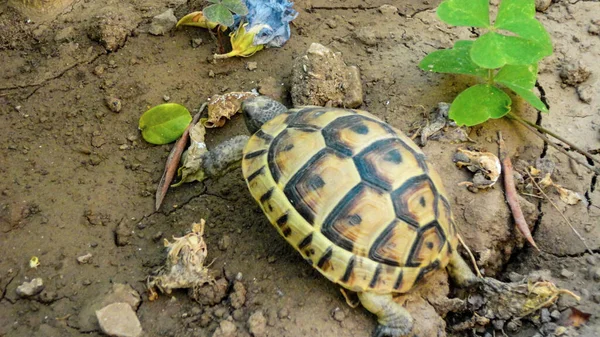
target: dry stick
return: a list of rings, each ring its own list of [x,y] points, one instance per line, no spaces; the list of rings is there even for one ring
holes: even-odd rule
[[[476,262],[476,260],[470,249],[463,240],[461,236],[459,235],[457,235],[458,239],[461,244],[465,249],[467,252],[479,278],[483,278],[483,277]]]
[[[524,119],[518,116],[511,113],[509,117],[514,119],[521,123],[525,123],[535,128],[539,131],[543,133],[547,134],[553,137],[566,144],[574,150],[578,152],[596,163],[600,164],[600,160],[592,156],[589,152],[585,151],[573,143],[551,131],[545,128],[530,121]]]
[[[512,164],[507,152],[505,146],[501,131],[498,131],[499,156],[502,164],[504,180],[505,193],[506,199],[510,207],[516,225],[519,230],[525,237],[529,243],[539,251],[540,251],[535,242],[530,231],[523,214],[518,199],[518,195],[514,182]]]
[[[207,105],[207,103],[204,103],[197,114],[193,118],[191,122],[182,135],[173,147],[168,157],[165,165],[165,169],[157,188],[155,205],[155,209],[157,212],[162,203],[175,174],[182,154],[188,141],[189,131],[198,121],[201,114]]]
[[[573,160],[579,164],[583,166],[592,172],[600,175],[600,170],[593,167],[581,160],[573,156],[564,149],[558,146],[541,133],[536,131],[536,129],[528,124],[525,120],[520,119],[520,118],[513,114],[509,114],[507,118],[513,119],[520,123],[529,130],[536,135],[545,141],[546,143]]]
[[[542,194],[551,204],[559,213],[572,230],[582,242],[586,248],[586,249],[589,253],[593,255],[593,251],[590,249],[586,242],[586,241],[574,227],[564,214],[557,206],[548,196],[539,185],[528,171],[526,171],[527,174],[536,187]]]

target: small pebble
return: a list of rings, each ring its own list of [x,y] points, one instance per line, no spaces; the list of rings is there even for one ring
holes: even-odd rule
[[[198,48],[201,44],[202,46],[203,40],[202,38],[196,38],[191,40],[191,44],[193,48]]]
[[[277,258],[274,256],[272,255],[268,257],[267,260],[268,263],[272,263],[276,262]]]
[[[596,265],[597,261],[595,256],[593,255],[588,255],[586,258],[586,262],[591,265]]]
[[[122,108],[122,104],[121,100],[115,97],[114,97],[109,96],[105,98],[105,103],[108,108],[112,111],[116,113],[120,112]]]
[[[104,73],[105,69],[103,65],[100,65],[95,67],[93,73],[98,76],[102,75]]]
[[[247,322],[250,333],[255,337],[260,337],[265,336],[266,322],[267,324],[266,319],[263,314],[262,311],[255,311],[249,318]]]
[[[213,70],[209,70],[208,75],[209,78],[214,78],[215,76],[215,72]]]
[[[596,293],[592,295],[592,299],[595,303],[600,304],[600,293]]]
[[[258,67],[258,66],[257,62],[247,62],[246,67],[247,70],[252,71],[257,69]]]
[[[84,286],[88,286],[92,284],[91,280],[87,279],[86,279],[82,281],[82,283]]]
[[[540,315],[540,319],[542,323],[547,323],[551,321],[551,316],[549,311],[547,308],[543,308],[541,311]]]
[[[43,280],[40,278],[35,278],[29,282],[25,282],[16,288],[16,291],[19,296],[23,297],[27,297],[35,295],[41,292],[44,288]]]
[[[562,269],[560,275],[564,278],[568,279],[572,278],[575,274],[575,273],[570,271],[566,269]]]
[[[219,240],[218,244],[218,248],[223,251],[228,249],[231,243],[231,238],[227,235],[225,235]]]
[[[559,311],[558,310],[554,310],[550,313],[550,317],[555,320],[558,320],[559,319],[561,315]]]
[[[77,262],[80,264],[85,264],[89,263],[91,258],[92,258],[92,254],[91,253],[87,253],[87,254],[77,257]]]
[[[285,308],[281,308],[278,313],[278,316],[280,319],[289,318],[289,311],[288,309],[284,307]]]
[[[163,233],[164,232],[160,231],[158,232],[152,236],[152,240],[155,242],[157,242],[162,238],[163,234]]]
[[[165,102],[169,102],[171,98],[170,97],[169,95],[165,95],[164,94],[163,99]]]
[[[345,314],[341,309],[337,308],[335,308],[333,313],[333,317],[336,321],[341,322],[346,318],[345,315]]]

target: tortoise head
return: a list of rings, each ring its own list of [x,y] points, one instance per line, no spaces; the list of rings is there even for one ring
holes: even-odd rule
[[[276,116],[289,110],[282,104],[266,96],[257,96],[243,101],[241,107],[247,127],[251,134],[256,133],[261,128],[263,124],[272,119]]]

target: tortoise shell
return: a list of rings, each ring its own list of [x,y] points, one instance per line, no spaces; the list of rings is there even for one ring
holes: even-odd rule
[[[445,267],[457,244],[456,230],[448,200],[440,177],[428,163],[422,151],[404,134],[365,111],[315,107],[289,110],[266,123],[249,140],[245,147],[242,165],[243,174],[252,195],[276,229],[305,259],[330,280],[352,291],[395,292],[404,293],[429,272]]]

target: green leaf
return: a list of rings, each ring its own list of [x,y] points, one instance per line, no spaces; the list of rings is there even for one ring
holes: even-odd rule
[[[244,3],[243,4],[241,0],[223,0],[222,3],[226,8],[232,12],[242,16],[244,16],[248,14],[248,9]]]
[[[499,68],[507,64],[512,65],[524,65],[536,63],[546,56],[552,53],[551,46],[550,50],[534,41],[519,37],[502,35],[494,32],[488,32],[475,41],[471,50],[471,57],[474,63],[481,67],[491,69]]]
[[[474,41],[459,40],[455,42],[453,49],[445,49],[434,51],[429,54],[419,63],[419,67],[423,70],[433,72],[462,74],[478,76],[483,78],[487,77],[488,70],[478,66],[471,61],[470,51]]]
[[[142,114],[139,123],[139,128],[142,132],[143,138],[149,143],[158,145],[165,144],[175,141],[182,135],[192,119],[190,112],[183,106],[173,103],[166,103],[154,107]]]
[[[489,84],[480,84],[468,88],[458,95],[451,105],[449,112],[449,118],[453,119],[458,125],[462,125],[473,126],[484,122],[491,118],[494,119],[500,118],[510,112],[511,100],[509,96],[501,90]]]
[[[216,22],[224,26],[229,26],[233,25],[234,21],[233,15],[231,13],[225,6],[219,3],[220,4],[215,4],[208,6],[203,9],[203,13],[207,20],[211,22]]]
[[[216,4],[221,3],[221,0],[207,0],[208,2]]]
[[[535,1],[529,0],[502,0],[499,6],[498,14],[495,21],[494,26],[500,29],[506,22],[515,21],[521,21],[521,19],[533,19],[535,15]]]
[[[486,28],[490,27],[489,10],[489,4],[488,0],[446,0],[440,4],[437,10],[437,13],[441,20],[449,24],[457,26],[470,26]]]
[[[548,112],[548,110],[544,103],[532,92],[537,76],[537,64],[532,64],[523,66],[519,65],[508,65],[502,68],[497,74],[494,79],[496,83],[504,85],[516,93],[537,109],[544,112]]]

